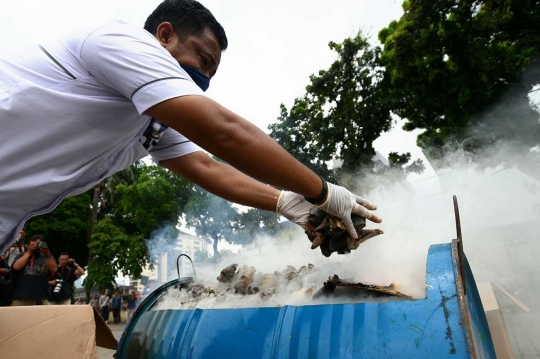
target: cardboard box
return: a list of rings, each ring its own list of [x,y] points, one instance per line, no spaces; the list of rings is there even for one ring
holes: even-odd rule
[[[53,358],[74,358],[97,359],[97,353],[96,346],[116,350],[118,343],[109,328],[91,305],[79,305],[63,306],[49,305],[47,306],[13,307],[0,307],[0,357],[12,359]]]
[[[497,358],[500,359],[513,359],[512,349],[505,323],[496,298],[492,288],[492,282],[483,282],[481,283],[477,283],[477,286],[488,324],[491,334]]]

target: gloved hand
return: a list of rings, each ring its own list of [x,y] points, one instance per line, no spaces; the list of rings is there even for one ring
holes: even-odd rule
[[[306,201],[303,196],[293,192],[285,191],[281,191],[277,204],[276,211],[278,214],[282,215],[291,221],[299,225],[305,229],[305,224],[307,223],[310,209],[314,207],[314,205]]]
[[[342,220],[352,238],[357,239],[358,237],[351,219],[351,212],[377,223],[382,222],[382,219],[373,214],[370,210],[377,210],[376,206],[365,199],[352,193],[343,187],[327,183],[328,187],[328,193],[325,201],[317,207],[329,214],[336,216]]]

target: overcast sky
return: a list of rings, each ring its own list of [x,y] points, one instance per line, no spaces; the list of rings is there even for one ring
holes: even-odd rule
[[[229,47],[223,55],[221,65],[207,92],[208,96],[267,131],[267,126],[276,121],[279,114],[279,106],[282,102],[289,108],[293,103],[294,99],[303,95],[310,75],[327,68],[335,59],[335,53],[331,52],[327,45],[330,41],[340,42],[345,38],[353,36],[360,30],[372,37],[373,43],[377,42],[377,33],[391,21],[399,19],[402,13],[401,0],[260,0],[202,0],[203,4],[208,7],[225,29],[229,40]],[[17,46],[38,43],[44,39],[58,36],[73,29],[98,24],[115,19],[142,26],[146,18],[161,1],[157,0],[95,0],[91,1],[67,0],[0,1],[0,52]],[[390,151],[411,152],[414,158],[424,158],[419,148],[415,146],[416,133],[404,133],[398,126],[375,142],[376,149],[386,156]],[[421,177],[434,175],[429,169]]]

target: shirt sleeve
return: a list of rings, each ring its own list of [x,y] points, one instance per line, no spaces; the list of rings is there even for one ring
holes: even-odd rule
[[[104,26],[93,32],[85,39],[81,46],[79,55],[81,63],[86,67],[89,72],[105,85],[114,89],[133,102],[140,114],[144,113],[147,109],[167,99],[188,95],[203,95],[202,91],[193,81],[166,49],[161,46],[155,37],[145,30],[125,24],[114,24]]]
[[[178,157],[198,151],[202,151],[202,149],[184,136],[172,128],[169,128],[164,131],[156,145],[149,150],[149,154],[158,165],[160,161]]]

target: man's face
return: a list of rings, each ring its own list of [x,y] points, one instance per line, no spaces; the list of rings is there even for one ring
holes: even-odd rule
[[[118,295],[118,292],[115,292],[114,296],[117,297],[118,297],[119,293]]]
[[[214,76],[219,66],[221,58],[221,50],[217,38],[209,28],[205,28],[201,34],[197,36],[189,36],[183,41],[181,41],[169,22],[165,22],[158,26],[156,37],[160,42],[179,63],[197,68],[211,79]]]
[[[29,247],[28,245],[29,250],[33,251],[37,251],[38,249],[38,245],[41,241],[38,239],[29,242]]]
[[[61,255],[59,258],[59,266],[63,268],[65,268],[67,266],[69,257],[68,255]]]

